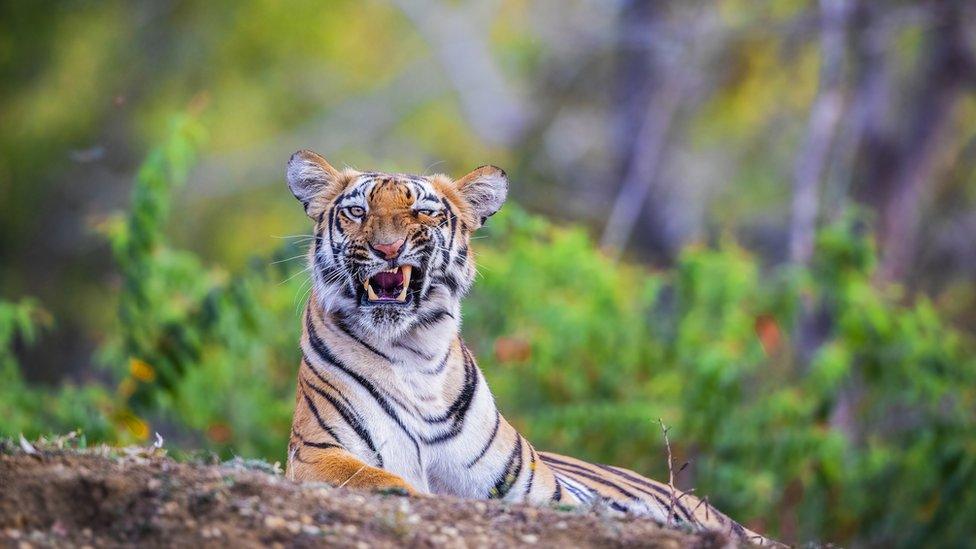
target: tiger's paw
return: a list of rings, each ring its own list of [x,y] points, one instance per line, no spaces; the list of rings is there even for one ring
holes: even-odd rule
[[[411,496],[415,496],[420,494],[412,486],[400,477],[392,474],[388,478],[380,479],[378,484],[371,489],[375,492],[386,495]]]
[[[355,475],[343,483],[338,484],[341,487],[352,487],[387,494],[407,495],[411,496],[420,494],[412,486],[399,476],[379,469],[372,468],[369,470],[364,470]]]

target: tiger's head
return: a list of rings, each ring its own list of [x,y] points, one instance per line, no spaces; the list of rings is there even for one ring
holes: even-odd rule
[[[480,167],[456,181],[444,175],[422,176],[334,169],[324,158],[309,150],[301,150],[292,155],[287,165],[287,181],[290,189],[313,221],[315,238],[308,254],[315,296],[325,310],[338,315],[379,340],[397,339],[412,329],[446,313],[457,317],[460,300],[470,287],[476,273],[469,245],[471,234],[502,206],[507,194],[507,177],[501,169],[491,166]]]

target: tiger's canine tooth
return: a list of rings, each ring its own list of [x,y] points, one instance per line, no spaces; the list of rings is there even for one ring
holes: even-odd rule
[[[402,288],[398,297],[397,296],[397,300],[402,302],[406,300],[407,293],[411,277],[412,269],[412,265],[404,265],[399,268],[402,270],[403,283],[402,281]]]
[[[366,288],[369,300],[375,301],[379,299],[371,287],[367,283]]]

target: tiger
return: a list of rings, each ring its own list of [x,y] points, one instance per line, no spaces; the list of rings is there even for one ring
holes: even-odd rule
[[[312,287],[302,318],[301,355],[285,476],[297,482],[322,482],[337,486],[549,505],[590,506],[650,517],[662,523],[681,524],[700,530],[720,530],[741,541],[764,544],[770,541],[720,513],[707,502],[624,468],[589,463],[570,457],[536,450],[501,414],[472,353],[461,338],[461,300],[472,286],[476,272],[470,241],[473,233],[501,208],[508,194],[508,177],[502,169],[486,164],[455,180],[441,174],[425,176],[334,168],[314,151],[301,150],[290,156],[286,171],[287,184],[315,225],[307,257]]]

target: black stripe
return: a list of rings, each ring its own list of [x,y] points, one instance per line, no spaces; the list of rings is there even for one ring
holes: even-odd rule
[[[533,448],[530,445],[530,473],[525,490],[524,494],[527,498],[533,486],[536,464],[536,454]]]
[[[650,482],[645,479],[631,475],[617,468],[611,466],[599,464],[590,464],[592,465],[627,480],[634,484],[651,489],[664,496],[669,497],[671,496],[671,491],[663,487]]]
[[[317,265],[319,260],[319,254],[321,249],[322,237],[320,232],[318,233],[313,233],[315,237],[314,250],[313,260]]]
[[[505,497],[515,483],[516,483],[521,472],[523,454],[522,437],[516,432],[516,443],[508,459],[505,467],[489,492],[488,499],[501,499]]]
[[[570,475],[576,474],[589,479],[618,491],[625,497],[632,499],[640,499],[637,495],[614,483],[573,464],[550,459],[544,455],[543,460],[551,467],[556,468]]]
[[[608,480],[592,472],[587,470],[581,465],[559,460],[543,454],[542,458],[546,463],[571,475],[576,474],[617,490],[626,497],[639,500],[640,498],[619,485]],[[663,506],[666,511],[670,510],[675,507],[679,510],[684,517],[676,516],[675,518],[689,522],[696,522],[692,517],[690,513],[678,499],[674,500],[675,506],[670,503],[671,495],[670,491],[665,493],[669,500],[662,500],[657,494],[636,486],[629,485],[630,487],[653,498],[656,502]]]
[[[443,284],[449,288],[451,295],[455,295],[459,287],[459,284],[456,278],[452,274],[446,273],[442,275],[437,275],[433,277],[434,280]]]
[[[556,487],[553,494],[549,500],[553,502],[557,502],[561,501],[562,497],[562,486],[560,481],[554,473],[553,477],[555,482]]]
[[[375,386],[367,380],[343,364],[331,351],[315,331],[312,321],[311,314],[306,314],[306,329],[310,345],[318,357],[323,361],[332,365],[354,380],[368,392],[383,410],[407,436],[414,446],[418,462],[420,462],[420,449],[417,440],[407,428],[386,399]]]
[[[439,363],[437,367],[433,370],[427,370],[421,371],[422,374],[427,375],[438,375],[443,372],[447,365],[452,349],[450,345],[443,359]]]
[[[457,227],[457,218],[455,213],[446,198],[441,198],[441,201],[448,213],[448,220],[450,232],[450,238],[448,246],[443,251],[443,260],[445,264],[448,263],[450,256],[450,252],[453,247],[453,244]]]
[[[294,437],[298,438],[300,442],[303,446],[307,446],[315,448],[324,449],[335,448],[340,449],[344,449],[341,445],[333,443],[327,442],[313,442],[306,439],[299,433],[293,428],[291,432]]]
[[[342,332],[367,349],[377,355],[389,362],[394,362],[391,358],[357,336],[351,331],[345,321],[337,316],[333,317],[334,323]]]
[[[298,438],[301,444],[304,446],[320,449],[345,449],[340,445],[335,443],[327,442],[316,442],[310,441],[301,436],[299,433],[293,430],[292,432],[294,436]]]
[[[328,227],[329,244],[332,256],[333,262],[339,262],[337,257],[338,251],[333,234],[336,224],[335,212],[337,210],[334,206],[329,210]]]
[[[314,442],[303,440],[301,442],[303,445],[320,449],[331,449],[329,448],[343,449],[343,447],[337,444],[325,442]]]
[[[477,456],[470,461],[465,467],[470,468],[483,458],[496,438],[499,430],[501,416],[496,407],[496,414],[495,423],[490,436]]]
[[[592,465],[616,475],[630,482],[632,487],[643,493],[650,493],[646,490],[641,488],[643,486],[649,488],[666,497],[670,500],[672,496],[670,489],[666,489],[647,480],[627,473],[615,467],[601,464],[592,464]],[[681,501],[679,496],[676,502],[683,513],[689,521],[698,523],[699,521]]]
[[[312,412],[317,422],[321,428],[331,436],[340,444],[342,444],[342,442],[335,431],[324,421],[311,398],[303,388],[299,387],[303,397],[307,405]]]
[[[608,500],[609,506],[613,509],[625,513],[629,512],[629,508],[617,501],[613,500]]]
[[[418,350],[406,344],[400,342],[396,342],[393,344],[397,347],[402,348],[418,356],[423,359],[428,361],[433,360],[434,357]]]
[[[371,452],[377,459],[379,468],[383,466],[383,461],[382,456],[378,453],[374,443],[370,434],[355,413],[341,403],[334,397],[308,380],[300,376],[300,379],[311,389],[329,402],[333,406],[343,419],[356,433],[363,441],[367,446]]]
[[[465,418],[475,396],[478,383],[477,368],[467,349],[462,342],[461,349],[464,357],[465,371],[464,385],[462,391],[444,414],[439,418],[421,417],[429,423],[439,423],[453,417],[453,422],[449,430],[432,438],[423,438],[427,444],[440,444],[456,437],[462,432]]]
[[[593,490],[583,485],[583,488],[589,492],[588,497],[577,488],[571,484],[567,483],[564,487],[568,491],[575,496],[577,500],[581,503],[587,503],[595,497],[599,497]],[[554,477],[556,474],[554,470]]]
[[[434,325],[446,317],[454,318],[453,314],[444,309],[438,309],[438,310],[421,314],[419,318],[414,323],[415,326],[420,326],[426,328],[428,328]]]
[[[558,466],[554,464],[550,464],[551,467],[571,477],[575,474],[608,486],[617,490],[633,501],[638,502],[643,502],[642,499],[613,484],[598,476],[585,473],[585,472],[567,468],[563,466]],[[612,497],[604,496],[600,494],[592,488],[587,487],[593,495],[609,505],[613,509],[625,513],[629,511],[628,507]],[[668,508],[666,503],[652,495],[659,504],[664,506],[665,511]],[[579,493],[571,489],[573,487],[566,485],[568,489],[579,497]],[[544,461],[547,458],[542,456]],[[680,521],[680,517],[675,517]]]
[[[302,354],[302,359],[310,372],[322,383],[334,391],[342,400],[347,407],[351,409],[356,409],[353,405],[346,397],[342,391],[317,371],[317,369],[313,367],[311,362],[302,349],[301,356]]]

